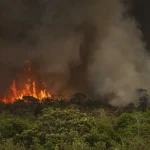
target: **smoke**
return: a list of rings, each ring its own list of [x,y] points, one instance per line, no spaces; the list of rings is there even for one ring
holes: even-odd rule
[[[0,89],[0,93],[3,93],[8,87],[12,79],[17,77],[20,71],[24,66],[24,61],[28,59],[33,62],[33,68],[35,66],[38,79],[46,83],[51,93],[55,93],[72,94],[76,92],[83,92],[94,97],[104,96],[110,93],[116,93],[115,99],[111,98],[111,103],[115,105],[123,105],[135,100],[135,96],[134,92],[136,88],[145,88],[149,89],[148,85],[149,67],[149,57],[145,49],[145,45],[142,39],[142,34],[134,18],[128,16],[124,16],[125,9],[123,4],[118,0],[84,0],[80,1],[76,0],[55,0],[47,1],[40,0],[36,1],[30,0],[15,0],[15,4],[13,0],[2,0],[0,3],[0,57],[0,80],[1,84]]]
[[[92,1],[88,0],[80,2],[76,1],[66,1],[61,2],[64,4],[57,3],[57,11],[52,9],[53,13],[49,16],[49,8],[47,12],[46,10],[46,14],[43,20],[43,25],[40,32],[40,36],[43,35],[40,40],[38,44],[40,48],[46,50],[46,55],[40,50],[38,51],[42,53],[44,58],[47,69],[45,74],[49,74],[48,78],[54,82],[52,89],[55,91],[59,91],[71,94],[77,92],[84,92],[88,93],[91,92],[88,79],[88,71],[87,69],[92,60],[91,60],[95,50],[95,43],[99,35],[99,42],[105,37],[113,20],[118,9],[120,4],[118,0],[110,1],[100,0],[102,1],[96,0]],[[49,28],[49,32],[47,33],[47,28]],[[97,31],[99,31],[100,35],[97,34]]]
[[[133,18],[123,17],[120,13],[120,15],[114,24],[112,24],[111,29],[108,36],[103,40],[102,44],[98,46],[98,49],[94,57],[94,62],[89,67],[89,73],[90,71],[89,79],[90,79],[96,94],[104,96],[110,93],[115,93],[116,96],[114,98],[110,97],[110,103],[114,105],[126,105],[131,102],[136,103],[136,95],[137,95],[135,90],[139,88],[143,88],[149,90],[150,88],[149,84],[150,80],[149,81],[150,69],[150,62],[149,55],[145,48],[145,44],[142,40],[142,34],[138,27],[136,22]]]

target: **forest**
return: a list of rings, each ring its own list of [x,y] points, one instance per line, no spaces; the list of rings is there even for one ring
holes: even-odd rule
[[[102,103],[102,101],[94,101],[88,100],[84,94],[78,93],[70,101],[66,101],[61,95],[52,97],[51,99],[45,99],[41,102],[37,99],[30,96],[26,96],[21,99],[16,100],[13,104],[5,103],[0,101],[0,150],[108,150],[149,150],[150,144],[150,110],[149,106],[145,107],[144,106],[141,98],[140,101],[139,106],[135,107],[133,103],[123,108],[115,107],[108,104]]]

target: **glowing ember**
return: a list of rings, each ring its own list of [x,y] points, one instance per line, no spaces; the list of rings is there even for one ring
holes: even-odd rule
[[[14,80],[13,82],[10,89],[11,91],[9,95],[10,96],[4,96],[6,97],[2,98],[2,102],[7,103],[12,103],[17,99],[23,99],[24,96],[31,96],[40,100],[40,101],[45,98],[49,98],[51,97],[50,93],[47,92],[46,89],[42,90],[37,90],[36,84],[37,83],[30,78],[27,78],[23,88],[22,90],[18,90],[16,86],[16,82]],[[31,70],[31,67],[28,67],[27,70],[26,69],[25,67],[26,72],[27,71],[32,71]],[[30,62],[27,59],[26,63]]]

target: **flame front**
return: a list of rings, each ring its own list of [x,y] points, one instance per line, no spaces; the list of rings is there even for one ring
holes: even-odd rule
[[[35,98],[39,99],[40,101],[45,98],[49,98],[51,97],[50,93],[47,92],[46,89],[42,90],[39,91],[41,92],[37,92],[36,89],[36,85],[35,81],[28,83],[25,84],[24,89],[20,90],[19,91],[16,87],[16,84],[14,80],[11,87],[11,92],[12,92],[11,96],[5,96],[2,100],[2,102],[7,103],[12,103],[17,99],[22,99],[24,95],[25,96],[33,96]]]
[[[18,90],[16,84],[16,83],[17,82],[13,81],[11,86],[10,89],[11,91],[9,95],[4,97],[3,99],[2,97],[2,102],[7,103],[13,103],[15,100],[19,99],[23,99],[24,96],[31,96],[40,100],[40,101],[45,98],[50,98],[51,96],[52,95],[45,90],[47,89],[41,90],[37,90],[36,84],[37,83],[29,78],[27,78],[26,83],[25,83],[23,88],[22,90]],[[27,71],[31,71],[31,67],[28,67]],[[27,64],[30,61],[26,61]]]

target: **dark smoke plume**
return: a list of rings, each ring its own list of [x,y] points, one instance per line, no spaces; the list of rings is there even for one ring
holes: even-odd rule
[[[36,73],[43,82],[46,82],[51,92],[55,92],[67,94],[72,94],[76,92],[83,92],[96,98],[112,92],[116,93],[116,97],[110,102],[115,105],[122,105],[135,100],[134,90],[137,88],[149,88],[147,83],[149,82],[148,76],[150,72],[149,67],[149,56],[145,50],[145,46],[142,40],[142,35],[134,18],[124,15],[125,9],[124,5],[118,0],[52,0],[48,1],[44,0],[40,0],[36,1],[32,0],[0,0],[0,57],[0,80],[1,84],[0,88],[1,94],[5,91],[12,80],[18,76],[20,70],[24,65],[24,61],[27,59],[33,62],[33,68],[35,64],[39,64]]]

